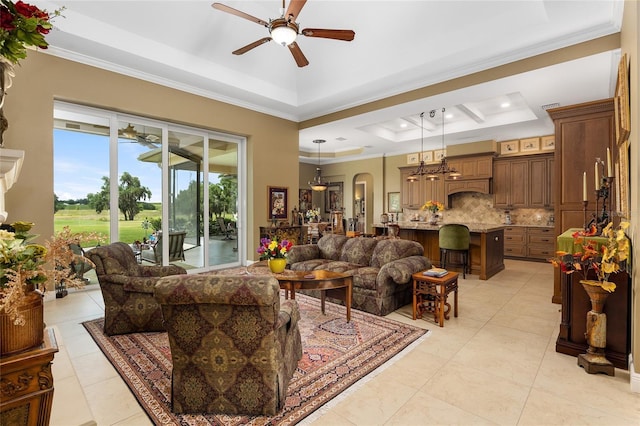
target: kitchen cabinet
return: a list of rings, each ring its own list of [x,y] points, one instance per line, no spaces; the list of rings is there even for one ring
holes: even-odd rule
[[[612,98],[546,110],[555,123],[555,161],[554,201],[555,235],[560,235],[568,228],[582,228],[584,224],[582,180],[583,172],[587,173],[588,220],[595,207],[595,187],[594,166],[596,158],[606,159],[607,148],[610,148],[613,164],[618,162],[618,150],[615,143],[614,101]],[[554,275],[554,292],[552,300],[555,303],[562,303],[561,276],[557,271]],[[612,191],[612,206],[616,205],[616,191]],[[614,222],[620,220],[614,216]]]
[[[422,196],[424,183],[424,179],[420,179],[410,182],[406,179],[415,172],[415,168],[401,168],[401,189],[402,187],[401,196],[401,204],[403,208],[419,208],[424,203],[424,199]]]
[[[520,208],[553,208],[554,158],[554,154],[539,154],[537,155],[497,159],[494,163],[493,189],[494,197],[494,207],[499,208],[509,209]]]
[[[474,155],[472,156],[448,157],[447,162],[451,168],[453,168],[463,175],[456,180],[486,179],[490,179],[493,175],[493,155]]]
[[[493,179],[494,191],[494,207],[508,209],[527,207],[528,203],[529,170],[529,160],[520,158],[510,158],[506,159],[497,159],[494,163]]]
[[[442,202],[446,206],[447,202],[444,190],[444,179],[430,180],[426,179],[424,176],[416,181],[412,182],[406,180],[416,169],[416,167],[404,167],[400,168],[401,184],[401,203],[403,208],[415,209],[419,209],[426,201],[431,200]]]
[[[554,154],[546,154],[544,155],[538,155],[529,159],[529,195],[528,206],[532,208],[553,208],[554,202],[553,203],[554,166]]]
[[[506,226],[504,232],[504,257],[519,258],[523,260],[538,260],[545,261],[554,255],[555,249],[554,229],[549,227]]]

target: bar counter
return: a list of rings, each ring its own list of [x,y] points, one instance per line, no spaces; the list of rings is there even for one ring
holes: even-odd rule
[[[504,225],[483,223],[464,223],[469,227],[471,239],[470,246],[471,275],[478,275],[480,280],[486,280],[504,269]],[[391,224],[399,226],[399,238],[420,242],[424,248],[424,256],[428,257],[434,265],[440,265],[440,257],[438,235],[439,228],[445,223],[431,225],[427,222],[415,221],[402,221]],[[385,235],[388,231],[388,224],[374,223],[373,228],[376,235]],[[447,269],[462,272],[460,268],[455,268],[448,264]]]

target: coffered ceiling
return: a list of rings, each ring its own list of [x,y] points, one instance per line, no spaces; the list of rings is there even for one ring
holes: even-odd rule
[[[313,139],[327,139],[322,146],[323,162],[339,161],[416,152],[423,141],[425,149],[439,149],[443,142],[448,145],[488,139],[505,140],[553,133],[553,125],[544,109],[550,105],[568,105],[612,96],[619,57],[617,48],[582,57],[556,58],[553,64],[508,76],[499,75],[462,88],[357,110],[362,105],[406,93],[620,32],[624,1],[558,1],[554,0],[510,1],[348,1],[308,0],[297,19],[301,28],[353,29],[356,34],[352,42],[299,36],[296,41],[311,64],[300,69],[287,48],[270,41],[240,56],[230,52],[269,35],[262,25],[212,8],[211,1],[38,1],[38,5],[51,11],[65,5],[64,18],[54,20],[56,28],[48,37],[49,53],[302,123],[300,137],[301,161],[315,162],[316,148]],[[275,0],[221,2],[265,21],[280,16],[281,1]],[[355,112],[333,119],[322,118],[349,108]],[[425,111],[424,130],[420,130],[420,113]],[[442,128],[442,107],[447,115]]]

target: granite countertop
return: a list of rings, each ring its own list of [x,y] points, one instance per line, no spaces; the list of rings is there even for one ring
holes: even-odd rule
[[[440,227],[447,223],[439,223],[435,225],[431,225],[427,222],[421,221],[401,221],[399,222],[389,223],[398,225],[400,229],[432,230],[437,231]],[[477,223],[463,223],[469,227],[470,232],[482,233],[489,232],[505,228],[505,225],[501,224]],[[374,223],[373,227],[382,228],[389,227],[381,223]]]
[[[501,226],[510,227],[523,227],[542,228],[548,228],[553,229],[555,225],[537,224],[512,224],[508,225],[504,224]]]

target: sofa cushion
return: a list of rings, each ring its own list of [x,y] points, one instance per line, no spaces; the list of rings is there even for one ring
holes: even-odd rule
[[[424,252],[424,249],[420,243],[413,241],[397,239],[388,239],[384,240],[380,240],[374,249],[370,265],[379,268],[388,263],[398,259],[416,255],[423,256]]]
[[[370,290],[376,290],[377,284],[376,280],[380,269],[375,267],[362,267],[354,271],[353,280],[353,288],[360,288]]]
[[[361,266],[369,266],[373,251],[378,242],[378,240],[371,238],[357,237],[355,238],[349,238],[343,246],[340,260],[360,265]]]
[[[320,269],[325,269],[324,266],[334,261],[327,259],[321,259],[317,258],[319,259],[314,259],[297,262],[290,265],[290,269],[294,271],[308,271]]]
[[[327,259],[335,260],[339,260],[344,245],[348,239],[345,235],[335,234],[326,234],[319,240],[317,244],[322,258]]]
[[[331,261],[314,269],[319,269],[342,273],[346,272],[355,271],[363,266],[355,263],[339,261]]]

